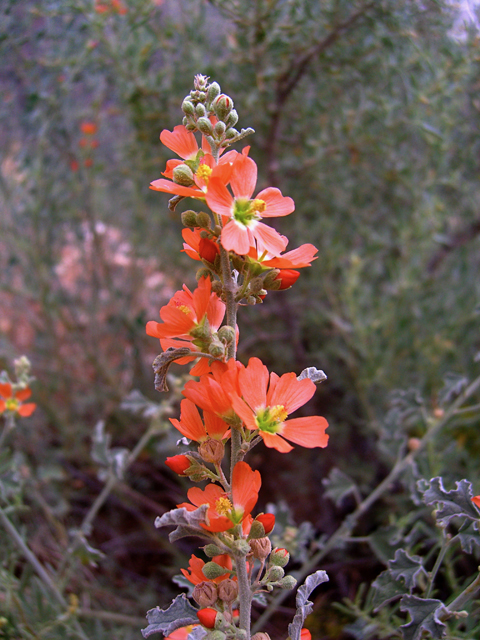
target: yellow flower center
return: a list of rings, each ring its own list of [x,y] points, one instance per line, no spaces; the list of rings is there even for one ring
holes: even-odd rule
[[[20,404],[18,400],[15,398],[10,398],[5,401],[5,406],[7,411],[16,412],[18,409]]]
[[[204,180],[208,185],[208,181],[212,172],[212,170],[207,164],[204,164],[200,165],[196,173],[196,174],[198,178]]]
[[[278,432],[282,424],[287,419],[288,413],[283,405],[276,405],[257,410],[255,420],[259,430],[274,434]]]
[[[215,511],[220,515],[228,516],[232,510],[233,506],[230,500],[226,497],[222,497],[217,500],[215,504]]]
[[[183,313],[186,315],[190,315],[192,312],[192,310],[188,307],[185,305],[179,305],[177,308]]]
[[[259,213],[263,213],[265,211],[266,207],[266,202],[261,199],[254,199],[251,203],[251,210],[252,210]]]

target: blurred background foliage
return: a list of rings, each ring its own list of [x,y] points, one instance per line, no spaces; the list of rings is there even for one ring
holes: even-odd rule
[[[134,389],[157,402],[150,365],[160,346],[145,334],[145,324],[184,282],[194,285],[194,266],[181,250],[179,211],[193,205],[186,200],[174,214],[167,209],[168,196],[148,191],[149,182],[159,177],[171,153],[158,142],[159,132],[181,123],[180,105],[196,73],[208,75],[234,98],[242,126],[255,128],[250,154],[259,165],[259,188],[275,185],[296,201],[296,213],[274,224],[290,238],[289,249],[310,241],[319,248],[318,259],[289,292],[270,293],[263,305],[241,310],[239,358],[257,355],[278,373],[317,365],[330,377],[317,393],[314,407],[329,419],[331,442],[326,452],[298,451],[292,457],[256,450],[251,464],[263,470],[265,500],[286,499],[298,520],[309,519],[317,530],[329,532],[340,516],[322,496],[321,481],[335,465],[367,485],[383,477],[385,461],[375,447],[393,391],[413,388],[432,412],[446,373],[475,376],[478,349],[480,198],[479,84],[480,38],[475,22],[462,23],[462,4],[430,0],[184,0],[3,0],[0,7],[0,247],[0,363],[5,369],[20,353],[30,356],[35,376],[34,397],[40,408],[12,439],[31,486],[26,498],[31,510],[22,525],[28,529],[53,513],[63,532],[42,524],[37,549],[48,564],[55,565],[55,545],[65,545],[68,527],[77,526],[101,487],[89,454],[93,427],[101,418],[117,444],[133,447],[148,420],[127,413],[121,403]],[[98,570],[84,573],[74,589],[93,594],[98,606],[139,616],[175,592],[168,578],[185,561],[192,549],[174,550],[152,528],[153,516],[178,502],[184,490],[162,465],[165,453],[174,448],[175,436],[166,436],[132,464],[130,484],[105,506],[93,539],[107,557]],[[472,420],[435,445],[424,472],[479,482],[477,420]],[[353,596],[361,577],[345,560],[335,597]],[[386,524],[385,511],[380,507],[365,528]],[[340,638],[339,621],[323,635]]]

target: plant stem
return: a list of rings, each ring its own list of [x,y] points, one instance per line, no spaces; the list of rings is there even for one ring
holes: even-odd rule
[[[429,577],[429,584],[428,589],[426,593],[426,598],[430,598],[432,592],[435,579],[439,569],[442,563],[446,553],[450,546],[452,542],[457,537],[454,537],[446,541],[442,546],[436,560]]]
[[[448,610],[452,612],[457,611],[463,607],[476,593],[480,588],[480,572],[473,582],[468,586],[465,589],[459,596],[448,605]]]
[[[240,628],[247,632],[247,640],[250,640],[251,635],[251,616],[252,594],[250,582],[248,576],[246,558],[244,555],[236,555],[235,560],[239,592],[240,610]]]

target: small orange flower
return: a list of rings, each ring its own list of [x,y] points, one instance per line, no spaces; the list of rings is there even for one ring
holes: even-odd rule
[[[19,390],[14,393],[10,383],[0,383],[0,414],[4,413],[17,414],[23,417],[28,417],[33,413],[36,408],[36,403],[29,403],[23,404],[23,401],[27,399],[31,396],[31,390],[27,388]]]
[[[480,509],[480,495],[478,495],[471,498],[472,502]]]
[[[189,635],[193,629],[199,625],[195,624],[193,625],[189,625],[185,627],[181,627],[172,632],[169,636],[164,639],[167,640],[187,640]]]
[[[316,416],[304,417],[287,420],[288,416],[311,399],[315,392],[315,384],[308,378],[299,381],[294,373],[287,373],[280,377],[274,373],[269,374],[266,366],[257,358],[251,358],[247,367],[242,367],[238,374],[237,389],[227,384],[225,390],[230,396],[233,408],[248,429],[259,432],[266,446],[276,449],[281,452],[290,452],[292,447],[287,440],[308,448],[327,447],[328,437],[325,433],[328,424],[324,417]]]
[[[198,442],[205,442],[209,437],[217,440],[221,440],[229,436],[229,428],[227,424],[212,412],[204,411],[203,421],[196,406],[192,401],[185,399],[181,403],[181,416],[180,420],[170,418],[171,423],[183,435],[189,439]]]
[[[81,123],[80,128],[82,133],[86,135],[94,135],[97,131],[97,126],[95,123],[86,121]]]
[[[204,490],[194,487],[189,490],[187,495],[192,504],[184,503],[178,505],[179,509],[184,506],[187,510],[192,511],[204,504],[208,504],[209,508],[206,515],[206,523],[201,526],[208,531],[215,532],[227,531],[245,520],[250,514],[258,499],[258,494],[261,484],[261,477],[259,471],[253,471],[249,465],[242,461],[235,465],[232,475],[232,481],[231,498],[219,485],[213,484],[207,485]]]

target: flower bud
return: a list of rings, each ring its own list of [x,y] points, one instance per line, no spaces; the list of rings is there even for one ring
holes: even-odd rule
[[[218,596],[224,603],[228,604],[236,600],[238,593],[238,583],[232,579],[228,578],[218,584]]]
[[[196,226],[199,227],[206,229],[209,229],[211,225],[211,219],[208,213],[202,211],[196,214]]]
[[[205,462],[209,463],[220,464],[224,456],[225,448],[222,441],[213,439],[214,438],[209,438],[204,442],[202,442],[198,450],[199,454]]]
[[[213,133],[213,126],[209,119],[205,117],[200,117],[197,121],[197,127],[202,134],[207,136],[211,136]]]
[[[252,636],[251,640],[271,640],[269,634],[263,632],[259,632]]]
[[[196,74],[194,78],[194,88],[198,91],[203,91],[207,89],[209,77],[202,74]]]
[[[220,255],[220,251],[219,247],[217,243],[207,238],[201,238],[199,244],[199,254],[202,259],[206,260],[210,263],[213,264],[217,255]]]
[[[195,112],[198,117],[204,117],[206,113],[206,110],[203,104],[199,103],[200,104],[197,104],[195,108]]]
[[[266,534],[268,534],[274,529],[275,523],[275,515],[270,513],[260,514],[254,520],[260,522],[263,526]]]
[[[278,586],[283,589],[292,589],[296,586],[297,582],[297,580],[293,577],[294,576],[288,575],[284,577],[278,582]]]
[[[274,282],[280,281],[279,290],[284,290],[291,287],[297,280],[300,276],[300,272],[295,270],[287,269],[281,269],[279,274]]]
[[[264,527],[262,523],[256,520],[254,520],[251,525],[250,531],[248,535],[248,539],[249,541],[255,539],[260,539],[265,537],[265,531]]]
[[[271,582],[276,582],[280,580],[284,577],[285,573],[283,568],[279,566],[271,566],[268,572],[268,581]]]
[[[213,631],[209,632],[207,636],[205,636],[205,640],[225,640],[227,636],[226,635],[226,634],[219,629],[214,629]],[[222,616],[219,616],[221,615],[217,616],[217,620]]]
[[[195,585],[192,596],[195,601],[202,607],[208,607],[216,603],[218,597],[217,588],[214,582],[201,582]]]
[[[225,133],[226,127],[225,123],[221,122],[223,121],[219,121],[215,124],[214,128],[214,132],[217,137],[221,137]]]
[[[194,116],[195,112],[195,108],[192,102],[186,98],[185,98],[182,104],[182,110],[185,114],[187,116]]]
[[[218,340],[212,340],[212,341],[209,346],[208,350],[210,355],[215,358],[222,358],[225,354],[225,345],[221,342]]]
[[[267,536],[262,538],[254,539],[250,540],[250,547],[253,553],[254,557],[261,560],[265,560],[271,552],[272,547],[270,539]],[[283,577],[283,571],[281,577]]]
[[[197,130],[196,124],[190,121],[185,124],[187,131],[194,132]]]
[[[270,289],[275,281],[277,281],[278,276],[280,273],[280,269],[273,269],[267,273],[263,280],[263,287],[266,289]]]
[[[223,286],[222,283],[218,280],[214,280],[213,282],[212,280],[211,290],[218,295],[222,295],[221,294],[223,290]]]
[[[176,166],[173,170],[173,181],[177,184],[184,186],[190,186],[194,184],[193,173],[191,169],[185,164],[181,164]]]
[[[239,134],[238,130],[234,129],[236,128],[231,127],[226,130],[225,135],[226,139],[230,140],[236,138]]]
[[[282,548],[275,548],[272,552],[269,559],[269,564],[281,567],[285,567],[288,563],[290,558],[290,554],[286,549]]]
[[[185,472],[191,466],[191,462],[187,456],[183,455],[175,455],[177,456],[167,457],[165,462],[168,467],[177,474],[182,476],[186,475]]]
[[[216,82],[212,82],[208,87],[206,97],[206,101],[208,105],[212,103],[215,99],[216,97],[220,95],[221,91],[220,85]]]
[[[232,110],[234,106],[233,100],[228,96],[224,94],[220,94],[215,99],[212,104],[213,109],[218,119],[224,122]]]
[[[217,616],[217,610],[210,608],[203,608],[197,612],[197,616],[201,624],[206,627],[210,629],[214,629]]]
[[[230,344],[234,341],[236,337],[236,333],[234,328],[228,325],[224,325],[219,329],[217,334],[219,339],[226,344]]]
[[[184,226],[193,228],[197,226],[197,213],[192,210],[188,210],[181,213],[181,221]]]
[[[224,552],[221,548],[214,544],[207,544],[203,549],[205,554],[209,557],[213,557],[218,555],[222,555]]]
[[[235,126],[239,119],[237,111],[233,108],[232,110],[225,121],[226,127],[230,128]]]
[[[263,278],[261,277],[256,277],[251,280],[250,285],[250,291],[255,294],[259,292],[263,287]]]
[[[205,564],[202,569],[202,572],[208,580],[213,580],[224,575],[229,571],[215,562],[211,561]]]

